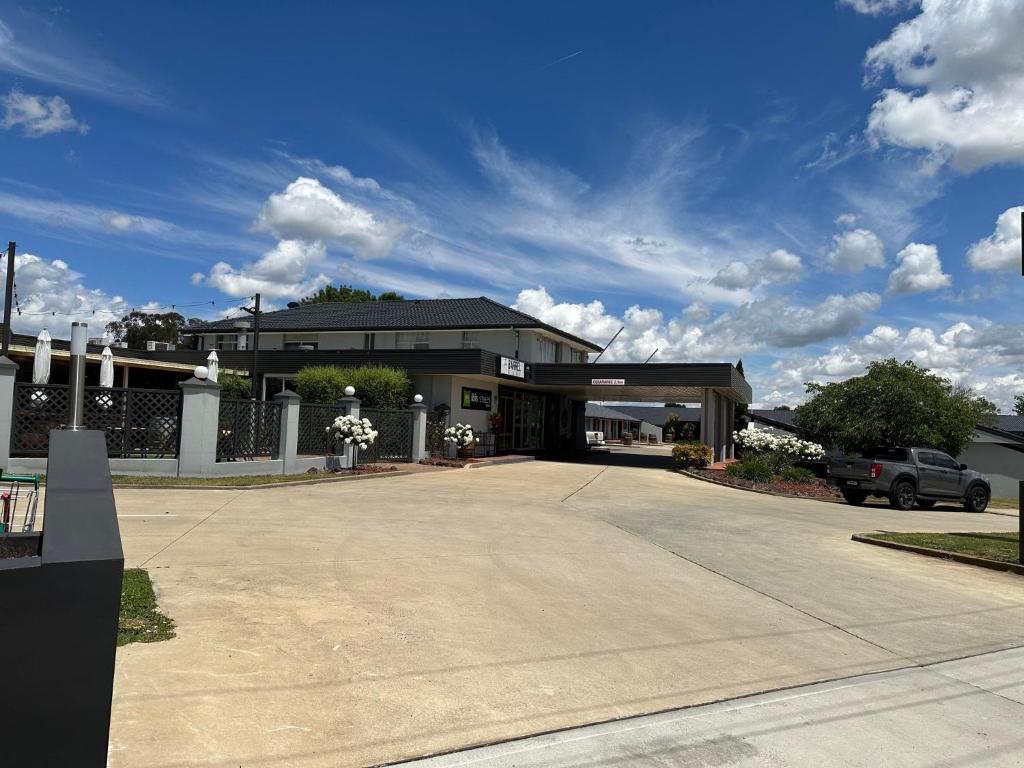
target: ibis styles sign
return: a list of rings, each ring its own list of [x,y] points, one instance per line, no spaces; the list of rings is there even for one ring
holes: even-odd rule
[[[492,407],[492,391],[473,388],[463,387],[461,391],[461,405],[462,409],[483,410],[491,411]]]

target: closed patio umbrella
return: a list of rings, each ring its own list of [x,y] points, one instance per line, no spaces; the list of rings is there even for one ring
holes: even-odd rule
[[[207,365],[208,373],[207,380],[216,384],[218,380],[219,359],[215,350],[210,352],[207,361]]]
[[[50,376],[51,354],[51,336],[47,330],[43,328],[38,335],[35,350],[33,365],[33,376],[32,380],[34,384],[47,384]]]
[[[108,345],[103,350],[101,356],[101,362],[99,382],[101,387],[110,388],[114,387],[114,374],[113,355]]]

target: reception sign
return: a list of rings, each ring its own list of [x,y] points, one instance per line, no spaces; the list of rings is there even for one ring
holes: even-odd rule
[[[526,380],[526,366],[524,362],[520,360],[502,356],[499,359],[499,375]]]
[[[473,388],[463,387],[461,391],[461,406],[463,409],[480,410],[484,410],[488,411],[492,410],[492,392],[489,390],[485,390]]]

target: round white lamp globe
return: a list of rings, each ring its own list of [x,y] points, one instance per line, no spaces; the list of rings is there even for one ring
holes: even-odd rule
[[[413,399],[415,403],[422,403],[424,397],[420,394],[416,394]]]
[[[355,388],[352,385],[346,386],[344,392],[347,397],[353,397],[355,394]]]
[[[194,371],[194,375],[196,379],[206,380],[208,376],[209,372],[207,367],[201,365],[195,367]]]

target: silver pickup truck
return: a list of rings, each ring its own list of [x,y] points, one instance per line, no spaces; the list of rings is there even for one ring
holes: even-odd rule
[[[853,505],[862,505],[868,496],[887,498],[894,509],[908,510],[916,506],[928,510],[941,500],[955,500],[961,502],[965,510],[971,512],[983,512],[989,503],[991,492],[990,484],[986,476],[960,463],[941,451],[922,448],[878,448],[865,452],[862,458],[841,457],[830,460],[827,471],[829,479],[839,490],[846,501]]]

